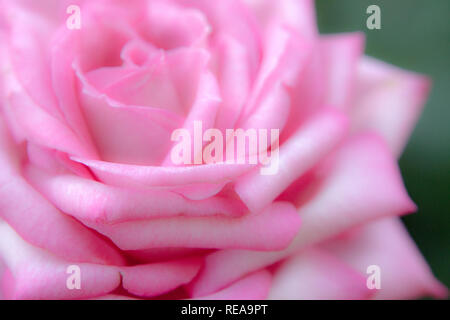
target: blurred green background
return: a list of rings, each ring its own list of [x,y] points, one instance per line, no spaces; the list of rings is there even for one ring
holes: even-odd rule
[[[400,161],[400,166],[408,192],[419,208],[418,212],[403,219],[411,234],[437,277],[450,288],[450,110],[449,106],[450,96],[450,0],[316,0],[316,6],[319,26],[321,33],[330,33],[356,31],[363,31],[366,35],[366,54],[373,56],[398,66],[425,74],[431,77],[433,81],[432,91],[421,118]],[[381,30],[368,30],[366,26],[367,15],[366,10],[370,4],[377,4],[381,10]]]

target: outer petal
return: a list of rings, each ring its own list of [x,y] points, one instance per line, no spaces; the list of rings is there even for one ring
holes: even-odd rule
[[[315,249],[310,249],[297,254],[284,262],[276,269],[268,299],[322,300],[337,299],[341,300],[346,299],[366,299],[371,295],[371,291],[366,287],[366,278],[360,273],[333,256],[323,251]]]
[[[26,10],[45,19],[47,21],[52,24],[56,24],[63,23],[67,18],[67,14],[66,10],[69,5],[82,5],[85,0],[42,0],[38,2],[31,0],[17,0],[13,2],[7,1],[2,1],[2,5],[4,3],[16,5],[22,10]]]
[[[135,295],[146,297],[152,297],[164,294],[182,285],[191,281],[197,273],[201,266],[201,259],[195,258],[189,258],[182,260],[173,261],[144,265],[140,265],[132,267],[126,267],[121,269],[121,273],[123,277],[123,281],[122,285],[125,290]]]
[[[360,135],[351,139],[337,151],[333,157],[314,170],[321,173],[309,190],[301,188],[300,193],[303,197],[299,210],[303,226],[289,247],[281,251],[267,253],[244,250],[224,250],[213,253],[206,258],[204,267],[194,282],[189,286],[189,290],[197,295],[207,294],[223,287],[250,272],[263,268],[291,255],[301,249],[319,242],[336,235],[357,225],[385,216],[394,216],[415,210],[415,206],[409,198],[404,188],[398,168],[387,147],[379,137],[372,135]]]
[[[65,0],[59,3],[43,0],[53,5],[53,12],[46,12],[47,8],[45,3],[38,8],[27,1],[8,2],[4,9],[9,25],[9,39],[5,39],[3,50],[7,45],[9,50],[2,52],[7,56],[2,56],[2,64],[6,64],[6,70],[3,87],[5,95],[29,139],[40,138],[41,142],[62,149],[69,148],[71,152],[79,154],[79,150],[74,150],[73,141],[79,139],[84,148],[94,157],[95,152],[85,125],[78,108],[73,106],[75,102],[67,103],[67,98],[72,92],[67,88],[70,88],[70,75],[74,73],[69,68],[69,72],[59,72],[63,70],[58,64],[55,69],[51,58],[54,45],[51,41],[56,29],[55,23],[63,23],[67,17],[65,11],[69,4]],[[66,139],[68,146],[65,147],[58,143],[52,134],[57,129],[62,132],[62,136]],[[68,136],[71,128],[76,132],[69,134],[73,137]],[[65,56],[71,56],[65,50]],[[60,6],[66,2],[66,7]],[[41,131],[33,129],[39,127]],[[58,77],[55,82],[54,76]],[[47,130],[42,130],[43,126]]]
[[[228,287],[221,290],[213,294],[205,296],[197,297],[194,299],[207,300],[261,300],[266,299],[270,289],[271,281],[271,275],[267,270],[263,270],[247,276],[234,283]]]
[[[290,203],[275,202],[264,211],[258,214],[245,216],[240,218],[214,217],[201,218],[187,217],[164,218],[151,220],[126,222],[113,225],[87,224],[108,237],[123,250],[134,250],[165,247],[210,248],[247,248],[257,250],[278,250],[288,246],[300,226],[300,220],[294,207]]]
[[[2,108],[7,116],[8,124],[14,131],[16,140],[28,140],[40,145],[70,153],[74,155],[82,156],[90,158],[95,158],[95,151],[90,144],[84,142],[61,118],[59,111],[53,111],[45,110],[33,100],[18,81],[12,69],[6,67],[2,81],[2,87],[0,90],[3,102]]]
[[[57,207],[64,212],[69,214],[80,220],[102,223],[115,223],[133,220],[143,220],[153,218],[180,216],[196,217],[220,215],[229,216],[241,216],[247,211],[244,205],[237,200],[224,198],[218,196],[198,201],[187,199],[174,192],[166,190],[131,190],[109,186],[89,179],[84,179],[68,173],[50,174],[29,165],[25,171],[27,177],[39,191]]]
[[[80,268],[81,282],[81,290],[69,290],[66,283],[69,276],[66,272],[68,267],[74,264],[55,257],[41,249],[32,246],[26,242],[5,222],[0,221],[0,232],[2,236],[0,242],[0,257],[8,267],[8,271],[4,274],[1,280],[4,295],[8,299],[64,299],[83,298],[107,294],[120,285],[120,277],[119,273],[110,267],[100,265],[81,263],[76,265]],[[72,245],[78,245],[75,241]]]
[[[74,158],[72,159],[84,164],[90,168],[101,181],[111,185],[128,188],[140,189],[154,187],[169,187],[170,189],[180,193],[191,199],[204,199],[214,195],[221,191],[225,184],[234,180],[238,177],[249,171],[255,165],[239,164],[230,164],[224,163],[174,167],[143,166],[135,165],[121,164],[85,159]]]
[[[422,256],[399,219],[393,218],[388,218],[371,223],[351,232],[347,236],[331,241],[325,247],[333,253],[340,257],[361,272],[365,273],[368,266],[375,265],[380,267],[381,290],[376,290],[375,299],[413,299],[429,295],[440,298],[448,298],[448,290],[434,278],[430,270]]]
[[[5,24],[1,31],[8,35],[2,41],[1,46],[2,50],[8,51],[8,57],[2,57],[2,63],[10,64],[11,71],[15,74],[17,80],[31,98],[39,104],[42,108],[50,113],[54,116],[60,116],[55,95],[52,90],[50,65],[48,59],[50,45],[49,40],[52,34],[55,30],[54,23],[58,20],[63,21],[61,16],[56,19],[56,17],[61,11],[56,1],[43,1],[47,4],[33,5],[32,1],[18,0],[20,1],[3,1],[0,3],[1,11],[1,17]]]
[[[363,134],[348,140],[335,155],[321,164],[321,168],[317,169],[315,182],[306,189],[302,189],[297,200],[301,217],[305,220],[304,230],[296,237],[296,243],[304,245],[332,236],[356,225],[385,216],[394,216],[409,213],[416,210],[416,206],[409,197],[403,183],[398,166],[384,142],[377,135]]]
[[[10,224],[20,234],[28,241],[34,245],[44,248],[70,261],[116,264],[123,264],[123,259],[113,246],[102,239],[98,235],[87,229],[78,222],[61,213],[21,177],[19,165],[20,158],[15,146],[10,142],[6,133],[0,124],[0,212],[0,216]],[[76,246],[73,245],[76,240]]]
[[[314,0],[286,0],[282,1],[262,0],[244,0],[244,1],[258,18],[261,28],[267,27],[267,25],[274,21],[289,26],[308,38],[315,38],[318,34],[314,4]]]
[[[423,76],[402,70],[371,58],[365,58],[361,63],[359,67],[357,80],[358,86],[356,90],[356,100],[353,107],[353,127],[355,131],[360,131],[369,129],[377,132],[384,137],[393,153],[397,156],[401,154],[412,131],[419,117],[428,95],[430,84],[430,80]]]
[[[320,49],[322,56],[323,69],[325,74],[326,84],[326,101],[327,105],[333,106],[343,110],[349,110],[354,100],[358,68],[360,60],[364,50],[364,35],[361,33],[348,33],[350,34],[331,35],[322,37],[320,43]]]
[[[81,263],[74,264],[58,258],[43,250],[32,246],[26,242],[4,221],[0,221],[0,231],[2,237],[0,241],[0,260],[8,268],[3,273],[0,280],[2,293],[7,299],[82,299],[103,296],[119,288],[122,282],[123,288],[132,294],[148,297],[161,295],[188,282],[195,276],[201,265],[201,260],[194,258],[188,258],[181,260],[128,267],[120,267]],[[76,266],[80,268],[80,289],[68,289],[67,282],[70,275],[68,271],[68,266]]]

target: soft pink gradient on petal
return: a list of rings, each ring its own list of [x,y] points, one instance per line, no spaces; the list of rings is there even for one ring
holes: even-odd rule
[[[243,2],[252,9],[257,18],[261,28],[264,30],[269,24],[274,22],[286,25],[300,33],[307,38],[315,38],[318,34],[314,4],[314,0],[286,0],[282,1],[262,0],[244,0]]]
[[[267,270],[263,270],[254,273],[243,278],[239,280],[227,287],[217,292],[210,295],[196,297],[193,299],[204,300],[261,300],[266,299],[270,289],[271,281],[271,275]]]
[[[343,300],[357,300],[366,299],[371,296],[372,292],[366,287],[366,277],[335,257],[322,250],[314,249],[308,249],[297,254],[289,258],[275,269],[272,284],[268,298],[276,300],[330,300],[334,299]]]
[[[435,278],[396,216],[417,210],[403,184],[396,158],[400,155],[419,116],[429,90],[429,79],[363,56],[364,36],[360,33],[319,36],[313,0],[133,0],[41,0],[0,1],[0,299],[266,299],[399,299],[426,296],[445,298],[449,292]],[[202,121],[202,129],[218,128],[224,134],[227,129],[280,129],[278,172],[274,175],[261,175],[262,164],[174,164],[171,157],[176,143],[170,139],[175,129],[184,128],[193,136],[195,122]],[[382,290],[369,290],[366,285],[366,267],[373,264],[381,266]],[[72,30],[66,26],[68,5],[81,5],[82,29]],[[80,266],[82,290],[69,290],[66,285],[68,265]],[[277,145],[266,147],[272,154]],[[243,157],[248,160],[251,148]]]
[[[327,105],[333,106],[341,110],[349,110],[352,106],[355,97],[355,89],[357,82],[357,73],[361,57],[364,50],[364,34],[360,33],[351,33],[347,34],[331,35],[322,37],[320,41],[320,49],[322,54],[323,64],[323,69],[325,70],[326,88],[326,101]]]
[[[122,283],[123,288],[134,295],[145,297],[151,297],[160,295],[168,292],[186,283],[190,282],[197,273],[201,266],[201,259],[191,258],[185,258],[187,259],[158,263],[122,268],[121,270],[121,274],[123,278]]]
[[[373,130],[378,133],[385,139],[393,153],[397,156],[400,156],[421,113],[430,90],[430,79],[424,76],[403,70],[372,58],[365,57],[361,62],[358,69],[356,96],[352,111],[352,126],[354,131],[358,132],[366,130]]]
[[[177,193],[167,190],[132,190],[109,186],[89,179],[85,179],[69,173],[49,174],[42,170],[28,166],[25,170],[25,175],[41,193],[62,211],[71,215],[80,220],[109,224],[135,220],[144,220],[154,218],[164,218],[177,216],[196,217],[202,217],[220,215],[234,217],[240,216],[247,212],[245,206],[237,200],[217,196],[198,201],[186,199]]]
[[[107,266],[83,263],[72,263],[57,258],[41,249],[32,246],[21,238],[9,225],[0,220],[0,226],[2,237],[2,241],[0,241],[0,248],[1,256],[8,268],[9,272],[3,275],[2,281],[3,285],[8,284],[3,293],[7,299],[70,299],[85,298],[103,295],[112,291],[120,285],[120,275],[114,268]],[[66,281],[69,276],[66,272],[69,265],[79,265],[81,272],[81,290],[69,290],[66,285]]]
[[[227,128],[234,128],[239,117],[244,107],[252,86],[247,53],[244,46],[232,37],[224,34],[222,37],[218,38],[212,49],[215,54],[217,61],[217,78],[221,92],[223,103],[217,114],[215,125],[218,129],[223,130]]]
[[[257,23],[250,10],[240,1],[235,0],[223,1],[197,0],[174,0],[187,8],[193,8],[202,11],[211,26],[211,32],[210,37],[213,39],[225,34],[231,36],[244,46],[248,53],[249,69],[253,79],[259,65],[262,53],[262,45]]]
[[[40,194],[26,181],[20,175],[20,154],[17,149],[9,139],[4,127],[0,127],[0,181],[2,185],[0,199],[0,216],[18,231],[25,240],[35,245],[48,250],[68,260],[106,264],[124,264],[123,259],[118,251],[109,243],[90,230],[86,229],[81,223],[63,214],[59,211]],[[76,246],[73,245],[76,240]]]
[[[208,248],[212,249],[219,248],[244,248],[258,250],[279,250],[289,245],[300,226],[300,219],[294,206],[289,203],[281,202],[274,202],[261,213],[253,215],[248,215],[238,218],[233,218],[217,216],[201,218],[191,217],[183,217],[165,218],[141,221],[131,221],[110,225],[87,223],[86,224],[108,237],[122,250],[133,250],[163,247]]]
[[[223,163],[175,167],[144,166],[114,163],[84,159],[76,158],[72,159],[84,164],[92,170],[100,180],[108,184],[116,186],[133,188],[164,187],[178,187],[193,186],[194,189],[203,185],[216,185],[229,182],[249,171],[256,165],[242,164],[231,164]],[[212,194],[208,194],[205,198],[217,193],[223,188],[221,187]],[[207,188],[206,192],[209,193],[211,189]]]
[[[339,257],[361,272],[365,273],[368,266],[375,265],[380,266],[381,289],[375,291],[374,299],[414,299],[426,296],[433,296],[437,298],[448,298],[448,289],[436,280],[428,266],[400,220],[396,218],[388,218],[379,220],[363,226],[344,237],[330,241],[325,247]]]
[[[152,43],[167,50],[179,47],[187,47],[197,45],[203,41],[211,29],[207,20],[203,13],[199,10],[184,8],[176,5],[176,1],[158,1],[149,1],[147,5],[147,14],[146,35]]]
[[[347,120],[345,115],[333,110],[325,109],[309,121],[302,127],[279,148],[278,172],[274,175],[261,175],[259,171],[254,171],[238,180],[236,184],[236,191],[247,206],[253,211],[259,211],[274,200],[294,181],[312,167],[329,152],[333,150],[341,140],[345,137],[347,126]]]
[[[26,242],[4,221],[0,221],[0,230],[3,238],[0,244],[0,253],[5,265],[8,269],[2,274],[2,294],[8,299],[84,299],[105,295],[115,290],[121,286],[126,290],[134,295],[146,297],[159,296],[188,282],[196,275],[201,265],[201,260],[196,258],[188,258],[180,260],[128,267],[120,267],[83,263],[75,263],[62,260],[41,249],[32,246]],[[80,270],[80,289],[73,290],[67,289],[67,280],[70,275],[67,271],[69,266],[78,266]]]
[[[317,172],[324,171],[323,177],[319,179],[319,185],[314,188],[312,195],[301,204],[298,210],[302,220],[302,227],[289,247],[281,251],[271,252],[261,252],[245,250],[226,250],[215,252],[205,258],[205,266],[193,283],[189,285],[189,290],[195,294],[201,295],[211,293],[250,272],[263,268],[289,256],[299,250],[341,233],[353,227],[381,217],[401,215],[415,210],[415,206],[408,196],[404,188],[397,165],[386,145],[381,139],[373,135],[360,135],[351,139],[342,146],[330,160],[322,165],[322,169],[317,168]]]

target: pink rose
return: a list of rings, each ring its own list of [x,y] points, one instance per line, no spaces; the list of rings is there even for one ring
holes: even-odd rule
[[[436,280],[397,217],[417,209],[405,190],[396,162],[422,109],[430,85],[427,79],[363,56],[364,38],[360,33],[318,36],[312,0],[255,1],[163,0],[109,1],[17,0],[0,2],[0,297],[10,299],[139,298],[259,299],[313,299],[414,298],[426,295],[445,297],[448,291]],[[170,156],[176,145],[171,134],[180,127],[194,134],[194,121],[201,121],[204,129],[279,129],[279,148],[272,142],[268,150],[279,152],[277,174],[261,175],[261,164],[220,162],[188,165],[172,163]],[[381,289],[370,289],[366,272],[371,265],[381,269]]]

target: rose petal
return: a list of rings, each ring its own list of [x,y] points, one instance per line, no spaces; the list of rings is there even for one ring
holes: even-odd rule
[[[139,300],[139,299],[127,296],[121,295],[112,294],[108,294],[103,296],[92,298],[92,300]]]
[[[193,283],[189,285],[189,290],[195,295],[205,295],[225,286],[246,274],[272,264],[304,248],[336,235],[357,225],[385,216],[395,216],[414,211],[416,207],[407,195],[396,163],[387,147],[381,139],[373,135],[359,135],[351,139],[339,149],[330,162],[323,164],[324,176],[319,179],[318,186],[313,187],[314,192],[311,196],[305,189],[300,190],[309,195],[299,209],[302,220],[302,228],[288,248],[277,252],[260,252],[245,250],[226,250],[215,252],[205,258],[205,265]]]
[[[2,237],[0,244],[0,257],[8,268],[0,282],[2,283],[2,294],[8,299],[82,299],[103,296],[117,289],[122,282],[123,288],[133,294],[141,296],[158,296],[189,282],[196,274],[201,265],[201,260],[194,258],[189,258],[181,260],[129,267],[119,267],[82,263],[73,264],[55,257],[41,249],[32,246],[26,242],[5,222],[0,221],[0,230]],[[80,289],[69,289],[67,285],[70,275],[70,266],[75,266],[79,268],[80,284]]]
[[[89,129],[83,115],[79,101],[78,93],[76,89],[76,77],[72,65],[74,59],[73,55],[74,51],[72,39],[65,31],[61,37],[56,37],[56,40],[50,44],[51,49],[51,75],[52,79],[51,88],[57,98],[58,106],[62,113],[67,124],[82,140],[85,145],[89,146],[93,153],[98,159],[98,154],[93,142]]]
[[[65,22],[67,18],[67,10],[68,6],[72,5],[76,5],[81,6],[85,0],[44,0],[37,2],[33,0],[17,0],[13,2],[3,2],[9,6],[13,5],[19,7],[21,11],[26,10],[28,14],[33,14],[40,17],[45,19],[49,24],[60,24]]]
[[[7,224],[1,221],[0,224],[0,231],[2,235],[0,242],[0,257],[4,261],[8,268],[9,272],[5,274],[0,282],[4,285],[7,283],[3,293],[7,299],[69,299],[84,298],[103,295],[113,291],[116,287],[120,285],[120,275],[114,268],[100,265],[82,263],[76,264],[80,269],[81,288],[76,290],[69,290],[67,286],[67,279],[71,275],[67,273],[68,267],[75,264],[57,258],[41,249],[32,246],[26,242]],[[79,244],[75,242],[72,244]]]
[[[139,189],[158,186],[161,187],[171,187],[172,191],[176,187],[186,187],[191,190],[185,190],[190,193],[203,186],[219,185],[220,187],[212,193],[210,192],[211,188],[207,187],[202,193],[206,193],[203,197],[197,195],[197,199],[209,197],[219,192],[223,186],[223,183],[229,182],[249,171],[255,165],[239,164],[231,164],[223,163],[176,167],[142,166],[112,163],[85,159],[73,158],[73,160],[84,164],[90,168],[100,180],[108,184],[121,187]],[[179,190],[184,194],[183,189]]]
[[[191,256],[202,256],[212,251],[209,249],[185,248],[181,247],[179,248],[173,247],[171,248],[158,248],[138,250],[132,250],[126,251],[126,255],[139,264],[145,264],[157,262],[161,262],[180,259],[185,258]]]
[[[193,46],[202,42],[208,34],[210,30],[208,22],[202,12],[198,10],[190,9],[179,6],[174,2],[162,1],[149,1],[147,5],[147,14],[145,26],[145,36],[149,38],[149,41],[166,50],[169,50],[177,47],[186,46]]]
[[[84,179],[68,173],[60,172],[56,174],[50,174],[29,165],[25,170],[25,175],[39,191],[57,207],[64,212],[73,216],[78,219],[93,222],[110,224],[134,220],[179,216],[195,217],[220,215],[229,216],[240,216],[246,212],[246,207],[234,199],[214,197],[199,201],[189,200],[174,192],[162,190],[129,190],[110,186],[88,179]]]
[[[270,128],[282,129],[288,120],[289,112],[292,107],[288,88],[293,87],[298,80],[302,71],[306,66],[307,59],[311,51],[311,47],[310,43],[291,30],[281,25],[275,25],[269,29],[267,36],[265,54],[259,72],[254,84],[246,105],[240,118],[238,126],[244,128],[259,128],[272,129]]]
[[[300,226],[300,222],[296,210],[291,204],[278,202],[271,205],[263,212],[253,215],[249,215],[239,218],[230,218],[217,216],[204,218],[186,217],[165,218],[143,221],[133,221],[110,225],[85,223],[108,237],[123,250],[133,250],[163,247],[208,248],[244,248],[258,250],[280,250],[289,244]]]
[[[257,70],[261,56],[261,41],[256,22],[247,7],[240,2],[235,0],[223,1],[217,1],[213,2],[209,0],[176,0],[176,2],[187,8],[193,8],[197,9],[203,13],[211,26],[211,33],[210,35],[212,42],[216,36],[228,35],[232,37],[245,47],[248,54],[248,58],[251,76],[254,76]]]
[[[359,63],[364,50],[364,34],[360,33],[348,33],[350,34],[333,35],[322,37],[320,41],[320,48],[322,55],[323,70],[325,70],[326,88],[326,104],[332,106],[336,107],[342,110],[349,110],[354,99],[357,76],[357,72]]]
[[[200,76],[199,84],[196,96],[190,111],[184,121],[182,129],[189,133],[191,138],[195,140],[195,124],[200,122],[202,129],[202,138],[205,131],[211,128],[216,129],[215,123],[219,110],[221,109],[222,103],[219,86],[215,77],[211,72],[205,72]],[[168,166],[174,166],[172,158],[173,146],[171,151],[167,153],[166,158],[164,161],[163,165]],[[191,148],[191,160],[194,164],[195,153],[196,151],[193,142]],[[170,141],[171,145],[175,146],[179,143]],[[206,144],[206,143],[202,141],[203,148]]]
[[[102,239],[96,234],[86,228],[76,221],[61,213],[40,194],[27,183],[20,175],[18,152],[15,147],[9,140],[0,123],[0,185],[0,215],[6,221],[26,240],[35,245],[48,250],[70,261],[76,261],[123,265],[123,259],[113,246]],[[76,246],[73,245],[76,240]]]
[[[279,149],[278,172],[273,175],[261,175],[259,171],[254,171],[240,179],[236,184],[236,191],[247,206],[253,211],[259,211],[270,203],[287,188],[290,184],[313,166],[337,145],[346,133],[346,118],[341,114],[332,110],[326,109],[314,117],[303,127],[285,143]],[[259,186],[256,190],[254,186]]]
[[[100,154],[102,160],[114,162],[147,165],[159,165],[163,160],[169,150],[169,144],[172,131],[176,129],[181,123],[180,119],[172,117],[165,112],[154,108],[138,107],[113,107],[101,96],[82,95],[81,101],[88,125],[91,129],[92,135]]]
[[[248,96],[251,88],[251,76],[249,68],[248,54],[245,50],[245,47],[232,37],[224,35],[218,39],[212,50],[215,50],[215,56],[217,56],[217,78],[220,86],[223,103],[221,107],[218,111],[217,119],[215,124],[218,129],[223,130],[230,128],[234,128]]]
[[[14,73],[16,72],[7,65],[3,67],[5,71],[0,90],[2,94],[3,102],[2,107],[6,116],[5,118],[15,134],[15,137],[19,140],[26,139],[42,145],[79,155],[83,155],[94,158],[96,157],[96,153],[89,141],[82,137],[77,135],[69,126],[65,120],[61,111],[56,105],[52,108],[52,102],[47,98],[40,96],[34,98],[39,100],[35,100],[29,94],[29,92],[34,93],[29,86],[39,92],[51,89],[49,84],[49,88],[35,88],[33,81],[40,82],[35,79],[29,79],[30,83],[24,86],[19,80],[20,73]],[[2,64],[10,60],[5,51],[2,51]]]
[[[331,241],[325,247],[361,272],[366,273],[367,268],[372,265],[380,267],[380,281],[381,289],[375,290],[375,299],[412,299],[419,298],[429,295],[439,298],[448,298],[448,290],[434,278],[430,269],[399,219],[394,218],[381,219],[361,227],[344,237]]]
[[[122,268],[121,273],[123,277],[123,288],[132,294],[145,297],[151,297],[160,295],[168,292],[186,283],[190,282],[197,273],[201,266],[201,260],[194,258],[186,258],[188,259],[174,261]]]
[[[365,299],[371,296],[371,292],[366,285],[366,278],[360,273],[331,255],[322,250],[314,249],[309,249],[293,256],[286,260],[276,269],[268,298],[278,300],[288,299],[291,300],[328,300],[332,299],[345,300]]]
[[[239,280],[227,287],[217,292],[206,296],[196,297],[193,299],[206,300],[262,300],[266,299],[270,289],[271,281],[271,274],[265,270],[261,270],[263,271],[256,272],[243,278]]]
[[[56,98],[52,89],[50,66],[47,55],[49,54],[49,35],[52,31],[52,24],[41,15],[37,14],[40,9],[26,9],[30,4],[15,2],[2,2],[2,15],[5,19],[7,28],[2,28],[1,32],[7,35],[3,40],[1,45],[2,49],[2,62],[13,76],[6,75],[5,80],[7,86],[11,84],[7,82],[17,82],[35,103],[39,105],[42,109],[61,120],[61,114],[58,108]],[[12,77],[16,79],[9,79]]]
[[[167,52],[158,61],[154,61],[150,66],[140,68],[134,73],[104,89],[104,93],[115,100],[128,105],[133,105],[157,107],[180,114],[186,114],[194,101],[199,81],[208,59],[208,55],[205,51],[198,49],[178,49],[176,50]],[[189,81],[184,77],[189,73]]]
[[[310,0],[286,0],[282,1],[260,0],[244,0],[244,3],[251,8],[253,13],[257,16],[261,27],[265,28],[274,21],[289,26],[299,32],[304,36],[310,38],[315,38],[318,34],[316,19],[316,15],[314,5],[314,1]]]
[[[373,130],[380,134],[386,141],[393,153],[397,156],[401,154],[412,131],[421,113],[430,89],[430,80],[423,76],[402,70],[371,58],[364,58],[361,63],[358,70],[356,97],[353,108],[352,122],[353,130],[357,132],[368,130]]]

